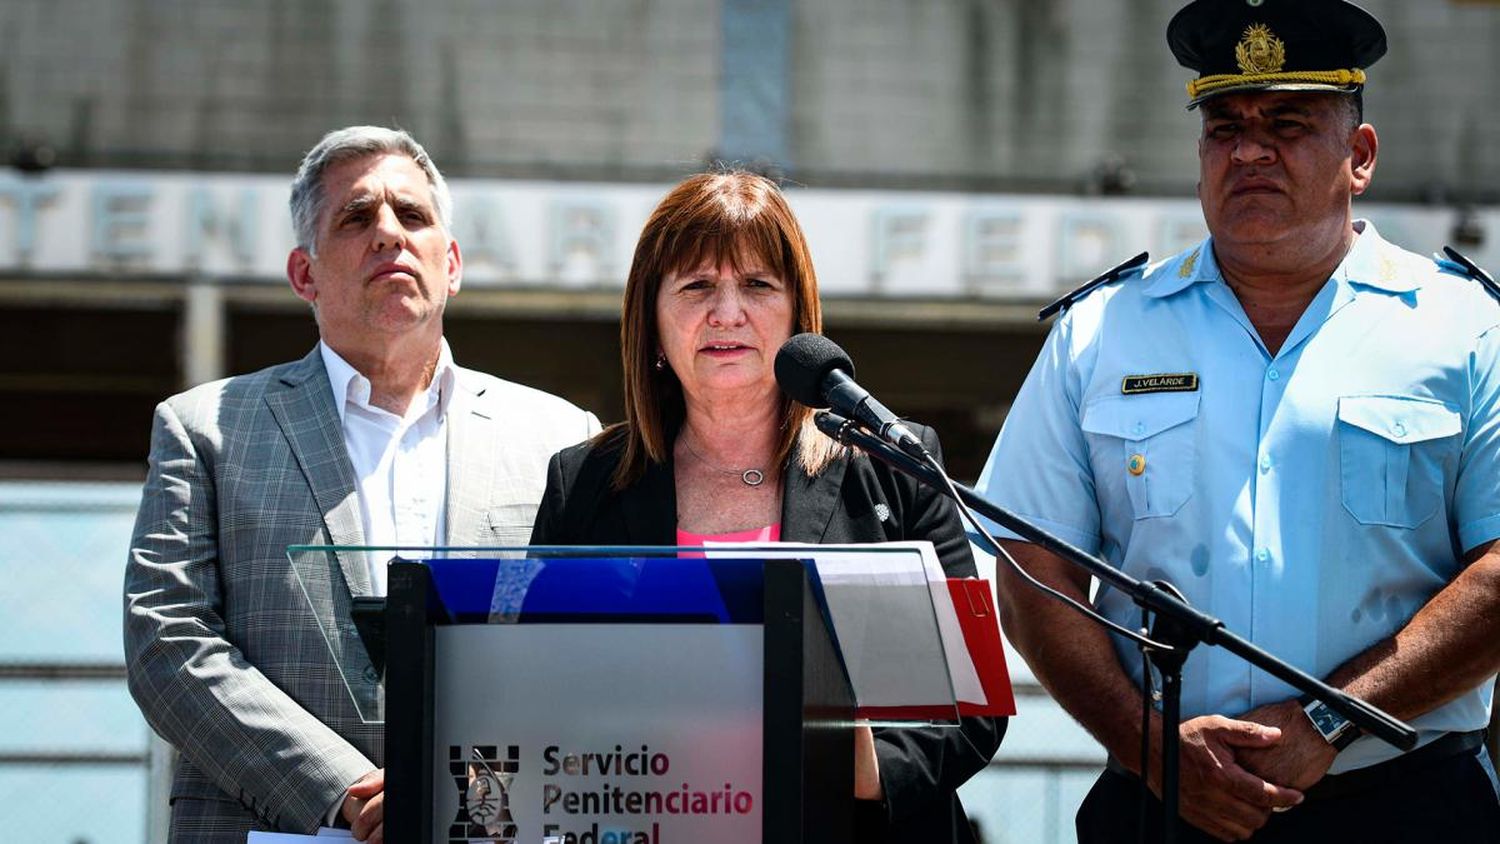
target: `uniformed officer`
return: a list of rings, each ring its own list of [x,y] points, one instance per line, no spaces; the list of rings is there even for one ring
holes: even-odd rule
[[[1338,0],[1196,0],[1172,18],[1167,38],[1179,62],[1199,73],[1187,89],[1201,115],[1199,195],[1210,238],[1158,264],[1127,269],[1067,301],[1010,412],[978,486],[984,495],[1143,580],[1169,580],[1199,607],[1274,654],[1418,727],[1420,747],[1403,755],[1224,650],[1195,649],[1184,672],[1181,811],[1188,838],[1270,841],[1500,841],[1500,790],[1482,741],[1500,649],[1500,307],[1476,271],[1407,253],[1352,214],[1351,202],[1371,185],[1379,147],[1375,129],[1361,120],[1365,70],[1385,52],[1385,31],[1366,11]],[[1079,810],[1079,838],[1084,842],[1135,840],[1141,776],[1159,793],[1160,719],[1153,721],[1152,756],[1141,762],[1141,659],[1134,646],[1024,585],[999,566],[1004,626],[1049,692],[1107,748],[1111,763]],[[1035,546],[1011,540],[1006,546],[1024,568],[1056,588],[1087,601],[1087,575]],[[1140,614],[1127,597],[1106,587],[1093,600],[1102,614],[1133,629]]]

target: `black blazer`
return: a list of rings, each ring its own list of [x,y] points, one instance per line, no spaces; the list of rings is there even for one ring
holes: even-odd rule
[[[951,576],[973,576],[977,573],[960,519],[953,503],[866,456],[856,455],[837,460],[816,477],[809,476],[794,464],[785,473],[780,537],[785,541],[833,544],[923,539],[933,542],[944,569]],[[856,841],[913,844],[973,842],[972,833],[956,793],[957,787],[986,766],[998,747],[1006,726],[1006,719],[964,718],[959,729],[875,729],[874,736],[886,803],[857,802]],[[549,464],[546,488],[530,541],[535,545],[627,545],[665,546],[676,545],[676,502],[674,469],[671,463],[650,465],[644,477],[628,490],[614,492],[609,483],[621,457],[623,437],[609,435],[560,451]],[[940,445],[931,429],[911,426],[935,456],[941,457]],[[889,515],[883,520],[877,516],[877,505],[884,505]]]

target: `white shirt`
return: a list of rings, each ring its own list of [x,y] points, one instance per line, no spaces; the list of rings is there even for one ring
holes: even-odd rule
[[[433,547],[444,543],[446,528],[444,512],[447,484],[447,435],[446,410],[455,387],[456,375],[449,345],[443,339],[436,369],[426,393],[417,395],[404,415],[397,415],[370,404],[371,383],[325,343],[319,344],[340,418],[346,448],[354,470],[366,545],[373,546]],[[365,557],[374,596],[386,595],[386,557],[374,554]]]

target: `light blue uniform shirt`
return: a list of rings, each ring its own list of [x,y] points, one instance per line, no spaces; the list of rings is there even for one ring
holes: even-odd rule
[[[979,493],[1142,580],[1170,580],[1196,607],[1221,618],[1229,629],[1315,676],[1325,677],[1348,659],[1399,630],[1424,603],[1458,574],[1466,551],[1500,536],[1500,307],[1476,281],[1442,272],[1433,261],[1396,248],[1361,220],[1356,243],[1274,356],[1269,354],[1217,267],[1210,241],[1085,297],[1058,319],[1012,408],[978,484]],[[1297,695],[1296,691],[1220,648],[1201,646],[1192,652],[1184,673],[1183,715],[1234,714]],[[1425,743],[1446,731],[1485,727],[1493,682],[1488,683],[1413,721]],[[1340,754],[1332,772],[1363,767],[1398,753],[1367,735]],[[1126,595],[1106,587],[1095,598],[1103,615],[1134,629],[1141,613]],[[1141,659],[1133,644],[1115,636],[1120,661],[1139,684]],[[1162,390],[1192,382],[1125,379],[1153,375],[1196,375],[1196,389]]]

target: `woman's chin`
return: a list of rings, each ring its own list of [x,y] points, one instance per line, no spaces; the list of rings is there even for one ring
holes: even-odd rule
[[[736,367],[720,367],[715,372],[706,374],[697,379],[696,389],[687,392],[707,398],[718,396],[773,391],[776,387],[774,377]]]

